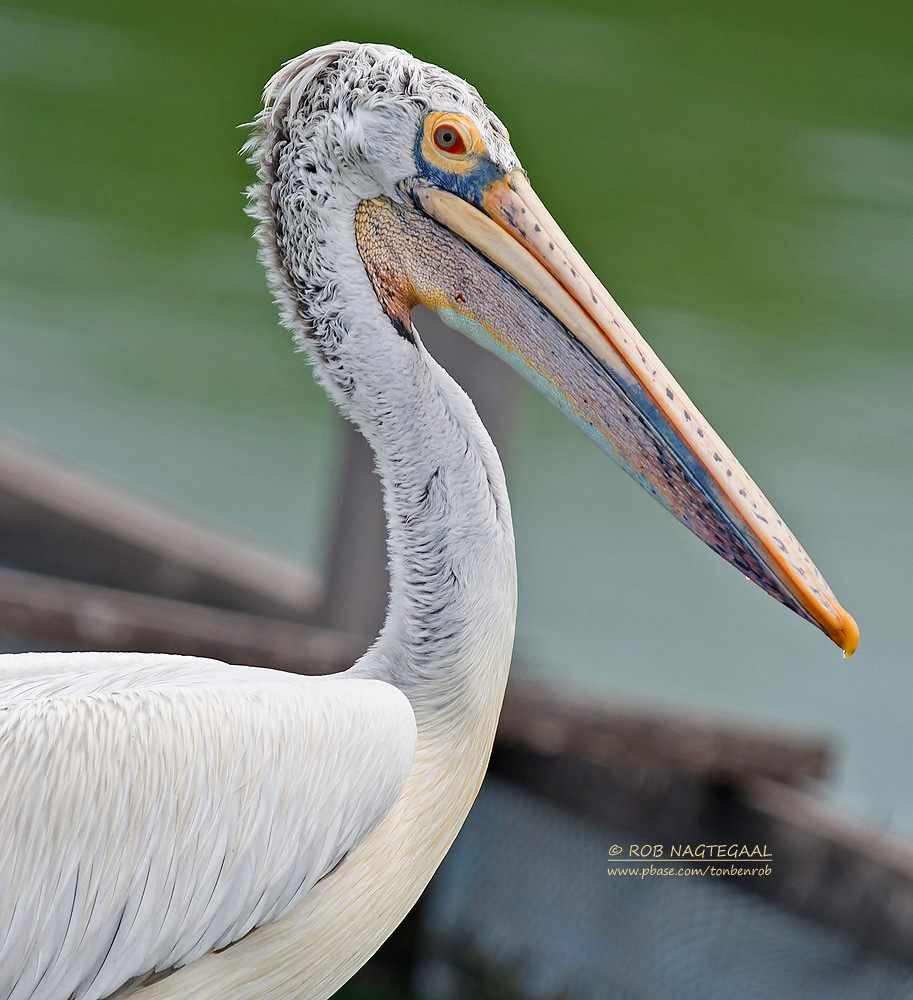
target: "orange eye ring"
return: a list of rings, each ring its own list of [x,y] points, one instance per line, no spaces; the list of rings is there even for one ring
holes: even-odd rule
[[[459,130],[452,124],[444,123],[437,126],[433,132],[432,137],[435,147],[446,154],[455,155],[464,154],[467,150],[465,142]]]
[[[449,172],[461,174],[473,169],[478,160],[486,155],[486,148],[476,125],[469,117],[453,111],[435,111],[429,113],[423,122],[418,152],[428,164]]]

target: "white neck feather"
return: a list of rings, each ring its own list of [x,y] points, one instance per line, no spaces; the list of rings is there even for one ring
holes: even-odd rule
[[[501,462],[469,398],[423,348],[400,334],[382,309],[355,242],[355,212],[364,192],[348,189],[338,177],[324,195],[285,209],[280,198],[271,215],[263,217],[265,259],[284,318],[312,359],[317,376],[343,412],[360,428],[374,451],[383,486],[387,521],[391,591],[386,621],[378,641],[354,669],[358,675],[379,677],[401,688],[413,704],[419,727],[467,719],[478,704],[501,700],[512,646],[516,607],[516,571],[511,517]]]
[[[384,679],[402,689],[413,704],[419,728],[464,725],[484,703],[486,710],[493,699],[500,706],[512,644],[516,609],[516,575],[511,514],[500,460],[468,397],[422,347],[403,342],[397,372],[375,372],[377,403],[362,428],[374,449],[383,485],[387,521],[391,590],[386,621],[377,643],[354,669],[356,673]]]

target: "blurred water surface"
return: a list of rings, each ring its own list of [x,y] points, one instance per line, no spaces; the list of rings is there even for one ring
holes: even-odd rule
[[[504,457],[515,510],[521,580],[518,654],[561,686],[653,698],[794,722],[835,735],[843,755],[838,794],[856,810],[913,834],[913,662],[906,633],[910,614],[913,248],[913,22],[908,5],[800,2],[751,5],[657,2],[390,2],[370,7],[349,0],[119,3],[90,0],[0,5],[0,420],[61,452],[246,529],[291,555],[320,560],[331,506],[340,430],[332,409],[278,327],[241,209],[250,171],[237,154],[263,84],[282,60],[339,37],[395,43],[471,79],[506,124],[539,195],[788,521],[863,629],[860,653],[846,663],[823,636],[762,595],[682,529],[542,399],[523,391],[514,445]]]

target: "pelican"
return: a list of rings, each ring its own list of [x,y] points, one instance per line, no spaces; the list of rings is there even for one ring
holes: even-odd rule
[[[249,192],[263,259],[284,322],[311,359],[319,381],[373,447],[384,490],[391,585],[385,625],[371,649],[350,669],[333,677],[302,677],[183,656],[91,653],[27,654],[0,657],[0,999],[87,1000],[141,995],[144,1000],[269,1000],[329,997],[369,958],[417,899],[458,833],[485,774],[509,669],[516,611],[516,573],[510,507],[498,456],[468,397],[425,350],[410,313],[420,303],[518,369],[691,530],[754,582],[852,654],[859,632],[788,528],[580,257],[536,196],[511,146],[507,130],[465,81],[392,47],[337,42],[293,59],[268,83],[249,149],[259,179]]]

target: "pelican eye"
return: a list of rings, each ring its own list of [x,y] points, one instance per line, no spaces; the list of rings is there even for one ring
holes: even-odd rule
[[[442,171],[449,176],[461,177],[475,170],[488,154],[476,124],[468,117],[453,111],[434,111],[427,114],[416,137],[416,160],[419,165],[424,164],[428,169]]]
[[[460,133],[453,125],[447,124],[442,124],[433,130],[433,140],[436,147],[441,151],[458,155],[466,152],[466,145]]]

